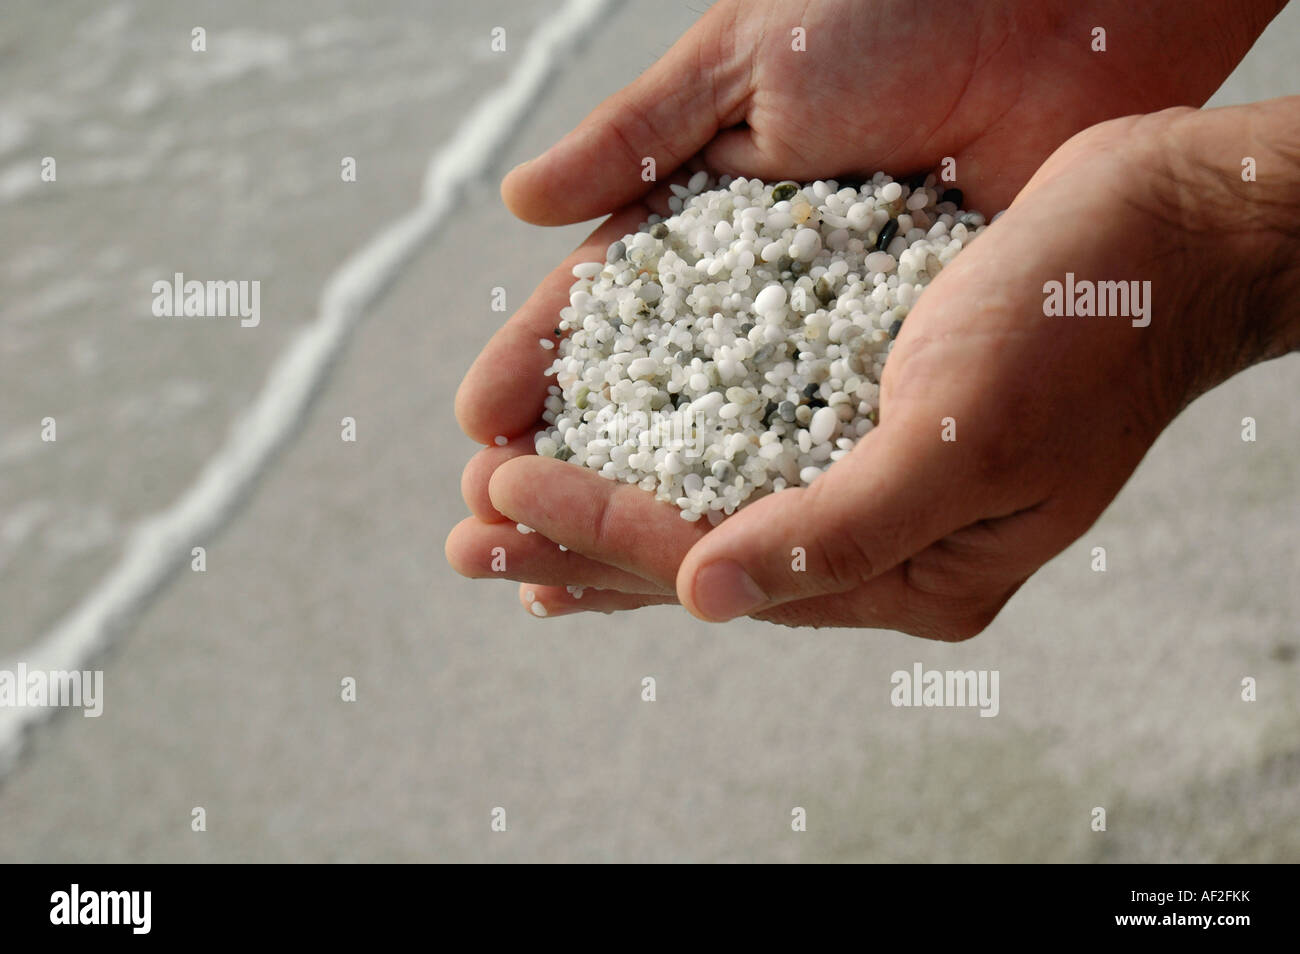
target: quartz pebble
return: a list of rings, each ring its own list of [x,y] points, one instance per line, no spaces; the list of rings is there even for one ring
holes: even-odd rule
[[[879,172],[857,188],[830,182],[765,184],[757,179],[712,179],[697,171],[686,185],[673,185],[669,218],[656,217],[608,247],[604,261],[574,265],[568,306],[559,312],[554,348],[542,428],[535,437],[536,452],[585,466],[608,478],[635,484],[678,507],[689,522],[706,518],[712,526],[753,499],[790,487],[810,485],[877,425],[880,374],[904,319],[928,285],[986,226],[982,214],[960,210],[961,191],[942,188],[931,175],[900,183]]]
[[[830,440],[838,425],[839,421],[836,411],[831,407],[822,407],[814,413],[808,429],[811,441],[817,444],[823,444]]]

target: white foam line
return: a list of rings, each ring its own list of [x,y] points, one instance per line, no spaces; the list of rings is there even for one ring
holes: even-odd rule
[[[106,647],[189,557],[192,546],[200,545],[225,523],[280,449],[289,442],[352,329],[461,200],[467,186],[491,169],[564,60],[622,0],[570,0],[539,27],[509,79],[482,102],[428,165],[419,204],[364,245],[340,266],[324,287],[317,319],[297,336],[272,367],[259,397],[232,428],[224,446],[209,460],[193,485],[168,509],[141,521],[130,535],[120,562],[75,608],[22,655],[0,668],[14,671],[20,658],[29,670],[68,671],[81,669]],[[24,729],[55,709],[0,707],[0,776],[10,769],[23,744]],[[110,692],[104,709],[113,707]]]

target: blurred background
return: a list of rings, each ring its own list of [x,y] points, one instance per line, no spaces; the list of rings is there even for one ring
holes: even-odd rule
[[[1177,419],[1097,526],[1032,579],[979,639],[942,646],[883,631],[787,631],[752,621],[711,627],[673,608],[540,622],[522,612],[512,583],[460,580],[442,559],[443,538],[464,513],[458,476],[474,447],[456,428],[451,403],[460,376],[503,317],[488,306],[497,285],[515,308],[591,225],[544,230],[512,220],[495,192],[501,171],[541,150],[665,51],[704,5],[631,0],[598,19],[581,51],[564,59],[498,158],[366,311],[284,450],[270,458],[253,493],[203,538],[208,568],[161,575],[100,651],[89,637],[79,667],[105,670],[102,718],[67,712],[34,728],[0,780],[0,861],[456,860],[1300,861],[1300,599],[1294,538],[1300,477],[1300,356],[1256,367],[1203,398]],[[427,163],[508,78],[560,2],[340,2],[7,0],[0,32],[0,664],[36,659],[127,557],[134,529],[178,502],[228,440],[278,360],[317,319],[322,293],[345,260],[417,204]],[[890,674],[918,662],[935,669],[998,669],[1001,713],[891,707]],[[1300,3],[1281,14],[1212,102],[1218,106],[1300,91]],[[153,319],[151,284],[173,276],[261,281],[261,321]],[[341,181],[341,157],[357,159],[357,182]],[[792,807],[807,809],[808,831],[791,832]],[[1092,547],[1106,547],[1108,572],[1092,572]],[[340,441],[341,418],[357,420],[356,443]],[[1258,441],[1240,440],[1244,416],[1257,419]],[[640,700],[644,676],[657,679],[657,702]],[[40,180],[44,156],[57,158],[57,181]],[[40,440],[43,418],[57,420],[57,442]],[[1258,681],[1258,701],[1241,701],[1244,677]],[[507,809],[508,831],[489,828],[496,806]],[[1107,831],[1089,827],[1096,806],[1107,809]],[[205,808],[207,831],[191,831],[193,808]],[[191,29],[202,26],[208,50],[191,50]],[[492,28],[505,28],[506,51],[492,52]],[[356,702],[340,698],[347,677],[356,680]]]

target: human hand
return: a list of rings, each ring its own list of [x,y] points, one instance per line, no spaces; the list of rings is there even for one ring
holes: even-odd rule
[[[1241,142],[1267,109],[1245,108],[1209,112],[1175,111],[1103,124],[1072,139],[1045,164],[1003,217],[937,277],[909,315],[882,377],[881,424],[809,488],[791,488],[757,501],[708,532],[646,493],[559,461],[524,455],[502,464],[490,477],[490,500],[499,512],[570,548],[565,555],[547,544],[515,564],[525,579],[608,586],[601,573],[625,573],[658,589],[591,592],[578,601],[562,587],[526,586],[552,615],[587,609],[612,610],[670,601],[673,589],[692,612],[709,620],[748,614],[786,624],[888,627],[940,639],[965,638],[983,629],[1023,580],[1092,525],[1168,421],[1194,396],[1248,364],[1296,346],[1297,261],[1286,224],[1295,213],[1300,149],[1285,142],[1275,166],[1290,163],[1292,188],[1284,199],[1247,200],[1230,184],[1236,169],[1200,170],[1186,156],[1225,138]],[[1157,318],[1051,318],[1044,316],[1044,284],[1071,272],[1080,280],[1149,282]],[[1290,261],[1281,284],[1243,280],[1265,262]],[[1241,234],[1230,253],[1223,250],[1223,231]],[[1104,228],[1065,228],[1061,222],[1104,223]],[[805,570],[791,567],[797,547],[805,554]],[[458,543],[477,544],[470,529]],[[942,439],[949,420],[956,440]],[[1242,142],[1257,153],[1272,146]]]
[[[662,58],[626,89],[606,100],[572,132],[538,158],[511,171],[502,185],[503,198],[517,216],[535,224],[562,224],[601,216],[641,198],[650,187],[641,177],[643,159],[654,158],[661,177],[695,159],[712,170],[772,181],[868,176],[881,168],[899,174],[930,170],[945,156],[954,159],[969,207],[991,212],[1005,207],[1048,155],[1074,133],[1106,119],[1179,105],[1199,106],[1217,89],[1285,0],[1213,2],[1102,0],[1085,5],[1029,0],[973,5],[960,0],[817,0],[724,0],[715,4]],[[1105,51],[1094,50],[1093,29],[1105,28]],[[794,28],[804,30],[802,51],[795,50]]]
[[[676,518],[676,512],[631,487],[617,486],[573,467],[532,459],[503,469],[488,490],[488,479],[502,462],[531,451],[527,428],[537,416],[546,383],[541,373],[550,356],[537,347],[537,338],[548,335],[571,280],[567,269],[573,262],[598,258],[606,245],[645,218],[647,208],[624,211],[554,275],[489,346],[462,388],[457,410],[468,432],[486,442],[492,432],[513,435],[507,448],[487,448],[467,467],[464,489],[476,517],[459,525],[448,542],[448,554],[457,568],[472,575],[490,575],[479,556],[505,544],[512,554],[509,576],[543,584],[577,583],[605,588],[606,592],[590,592],[579,604],[562,590],[532,587],[551,609],[616,609],[672,600],[677,563],[704,531]],[[591,157],[611,149],[610,134],[629,142],[628,157],[639,150],[630,147],[632,128],[610,120],[627,112],[628,103],[601,118],[602,109],[539,163],[519,169],[507,181],[504,191],[520,214],[547,222],[581,215],[584,208],[623,198],[618,188],[639,188],[639,176],[622,175],[564,188],[566,170],[589,174]],[[751,132],[724,132],[709,149],[750,149],[749,160],[783,162],[791,158],[767,155],[763,143],[782,141],[778,126],[766,126],[755,106]],[[654,140],[653,124],[644,123],[646,105],[662,92],[665,72],[658,67],[640,81],[642,102],[629,113],[642,120],[642,136]],[[819,598],[817,610],[823,618],[799,616],[797,609],[767,611],[763,616],[797,622],[849,622],[854,625],[873,625],[856,615],[833,618],[827,601]],[[679,144],[709,133],[707,112],[692,107],[679,110],[693,119],[705,116],[699,128],[673,127],[669,161],[688,152]],[[511,184],[521,176],[547,182],[551,196],[559,196],[559,207],[529,209],[529,190]],[[537,527],[544,536],[572,544],[564,554],[539,536],[519,537],[492,502],[513,518]],[[989,141],[983,134],[956,149],[961,160],[979,157]],[[709,613],[689,592],[682,592],[690,608],[712,619],[726,614]],[[1138,452],[1097,507],[1098,512],[1141,456]],[[762,166],[731,166],[741,171],[775,176]],[[680,74],[685,61],[671,55],[663,61]],[[928,625],[922,620],[898,626],[921,632]],[[1010,183],[1018,173],[1009,165],[999,181]],[[980,612],[972,609],[969,625],[957,620],[958,627],[979,624]],[[846,459],[818,483],[819,487],[849,463]],[[949,542],[957,547],[967,543],[973,532]],[[910,338],[919,322],[914,312],[909,318]],[[636,553],[629,553],[628,539],[637,540]],[[899,364],[902,339],[892,361]],[[701,45],[684,47],[699,56]],[[1042,132],[1049,123],[1028,124]],[[705,156],[715,162],[717,153],[706,151]],[[790,172],[797,177],[811,177],[811,173]],[[771,505],[767,500],[748,509]]]

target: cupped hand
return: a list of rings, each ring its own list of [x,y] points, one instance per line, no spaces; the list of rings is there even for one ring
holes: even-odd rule
[[[1027,577],[1091,526],[1201,378],[1183,359],[1198,323],[1174,316],[1228,314],[1239,306],[1224,298],[1232,284],[1201,280],[1212,249],[1191,246],[1176,221],[1159,150],[1162,129],[1178,117],[1165,115],[1105,123],[1071,140],[1044,166],[1006,213],[938,275],[909,314],[883,374],[879,426],[808,488],[789,488],[748,505],[710,532],[632,485],[618,484],[572,464],[525,454],[498,463],[487,482],[490,504],[498,513],[536,529],[543,538],[534,553],[516,558],[514,572],[534,584],[523,588],[552,615],[583,609],[627,609],[679,599],[694,614],[713,621],[746,615],[792,625],[882,627],[940,639],[966,638],[982,629]],[[1160,321],[1135,317],[1050,318],[1044,314],[1044,283],[1064,280],[1068,271],[1079,281],[1149,281]],[[449,545],[458,564],[515,527],[470,521],[458,528]],[[562,583],[597,587],[577,600]]]
[[[520,578],[525,604],[540,602],[553,614],[582,609],[612,610],[680,599],[697,615],[716,620],[745,612],[792,624],[887,625],[924,635],[965,636],[985,622],[1023,579],[1097,516],[1164,422],[1159,412],[1102,415],[1095,394],[1110,373],[1123,378],[1143,355],[1143,339],[1109,334],[1098,370],[1064,347],[1066,329],[1042,323],[1040,290],[1018,298],[989,276],[1021,258],[1020,274],[1047,272],[1054,259],[1026,229],[1072,207],[1084,222],[1124,212],[1057,184],[1057,195],[1024,200],[952,266],[912,313],[887,370],[880,429],[809,489],[760,500],[709,535],[642,491],[530,453],[553,354],[538,347],[567,298],[572,263],[601,258],[605,247],[646,218],[642,159],[654,157],[661,175],[684,164],[772,179],[929,168],[951,155],[971,206],[997,207],[1015,194],[1040,160],[1074,130],[1116,111],[1202,99],[1233,64],[1202,60],[1200,72],[1160,72],[1139,82],[1136,57],[1116,57],[1100,70],[1074,25],[1036,13],[1037,6],[974,14],[950,4],[932,4],[908,16],[893,4],[817,4],[791,12],[789,5],[719,3],[644,77],[610,100],[546,155],[511,172],[502,190],[518,215],[540,223],[574,222],[628,202],[558,269],[489,344],[461,387],[456,410],[466,433],[488,445],[498,433],[510,440],[482,451],[466,469],[463,489],[474,516],[454,529],[446,548],[452,564],[466,575]],[[1040,473],[1042,450],[1097,451],[1087,492],[1066,502],[1045,492],[1058,474]],[[1044,429],[1045,406],[1078,406],[1059,426],[1067,431],[1096,410],[1104,447]],[[1043,400],[1023,362],[1061,365],[1055,399]],[[898,57],[960,32],[960,55]],[[1077,272],[1082,252],[1105,258],[1104,249],[1057,248]],[[808,53],[790,50],[791,22],[807,30]],[[513,555],[504,574],[489,566],[496,545]],[[958,422],[957,441],[939,441],[942,417]],[[729,577],[730,563],[742,563],[753,583]],[[870,533],[827,533],[825,522]],[[595,587],[576,599],[563,584]],[[1028,307],[1041,323],[1021,328]],[[520,537],[514,520],[540,531]],[[1015,482],[1004,479],[1022,453]],[[987,507],[983,516],[947,526]]]

